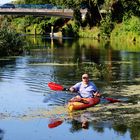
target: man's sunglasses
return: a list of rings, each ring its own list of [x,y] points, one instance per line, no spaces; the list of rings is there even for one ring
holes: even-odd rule
[[[88,77],[82,77],[82,79],[88,79]]]

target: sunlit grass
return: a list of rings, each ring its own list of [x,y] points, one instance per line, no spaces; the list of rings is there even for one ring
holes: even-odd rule
[[[100,31],[99,28],[95,27],[91,29],[88,27],[87,27],[83,29],[82,28],[79,30],[79,34],[78,32],[79,37],[85,38],[89,37],[87,38],[93,38],[98,40],[99,38]]]
[[[121,46],[124,46],[124,48],[128,48],[130,49],[134,47],[138,48],[139,51],[140,45],[139,46],[140,40],[140,19],[138,17],[134,17],[133,15],[133,17],[128,20],[127,20],[120,24],[117,24],[111,34],[111,41],[117,43],[115,44],[119,44],[120,47],[120,45],[119,43],[124,44],[122,45]],[[117,46],[118,46],[118,45],[115,45]],[[112,44],[113,46],[113,43]]]

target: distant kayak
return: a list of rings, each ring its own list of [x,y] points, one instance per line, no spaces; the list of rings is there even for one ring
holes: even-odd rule
[[[94,98],[82,98],[82,102],[78,101],[69,101],[68,104],[68,110],[70,111],[79,110],[94,106],[95,105],[99,103],[100,102],[100,98],[96,98],[98,97]],[[84,99],[85,103],[83,101]]]

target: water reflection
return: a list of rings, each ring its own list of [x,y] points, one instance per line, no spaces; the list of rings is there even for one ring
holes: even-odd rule
[[[54,118],[56,119],[52,118],[51,118],[48,125],[49,128],[55,128],[62,124],[63,122],[63,120],[59,118]]]
[[[124,136],[129,130],[127,124],[123,123],[106,120],[100,120],[100,121],[95,117],[97,117],[95,113],[90,113],[92,112],[85,111],[85,112],[73,115],[72,116],[71,125],[70,132],[75,133],[75,132],[82,131],[84,129],[88,129],[92,128],[92,131],[103,134],[104,132],[105,134],[105,129],[109,129],[112,130],[112,129],[116,132],[117,132],[118,135]]]
[[[9,59],[11,58],[7,59],[4,59],[0,60],[0,80],[4,80],[13,79],[15,74],[15,69],[16,65],[15,67],[16,61],[16,59],[15,58]]]
[[[36,38],[36,42],[33,47],[30,53],[32,56],[29,61],[30,65],[36,64],[41,65],[49,63],[50,65],[53,64],[55,69],[54,74],[56,74],[58,79],[59,77],[60,79],[60,74],[64,79],[64,75],[77,79],[79,75],[83,73],[83,71],[87,71],[88,70],[90,66],[90,71],[89,72],[94,79],[98,77],[100,83],[102,80],[108,84],[110,83],[110,86],[118,84],[122,85],[122,83],[125,84],[132,84],[136,82],[135,79],[136,78],[140,76],[139,70],[140,70],[139,52],[135,52],[136,50],[134,49],[132,53],[132,47],[130,53],[129,50],[125,51],[121,51],[115,50],[110,46],[109,42],[101,43],[95,41],[83,39],[75,40],[62,40],[61,38],[61,41],[56,39],[52,40],[45,38],[43,38],[43,43],[38,42],[39,38]],[[71,63],[76,64],[79,66],[71,67],[64,67],[72,70],[68,72],[66,72],[67,70],[62,71],[58,66],[55,67],[56,64],[68,64],[70,65]],[[86,65],[85,62],[97,64],[96,72],[94,68],[93,70],[93,65],[89,66]],[[104,70],[105,74],[101,74],[101,73],[100,69],[98,69],[101,64],[105,69],[103,69],[102,72]],[[28,38],[32,44],[33,46],[33,43],[32,38]],[[79,63],[80,64],[82,63],[84,64],[80,67]],[[51,46],[51,42],[53,41],[53,46]],[[137,51],[140,50],[139,47]],[[44,46],[45,43],[45,48]]]

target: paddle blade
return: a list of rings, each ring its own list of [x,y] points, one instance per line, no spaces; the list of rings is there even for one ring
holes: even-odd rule
[[[53,82],[49,82],[48,85],[49,86],[51,90],[61,91],[65,89],[64,88],[63,86]]]
[[[121,100],[110,98],[106,97],[105,99],[109,101],[110,103],[121,102]]]

